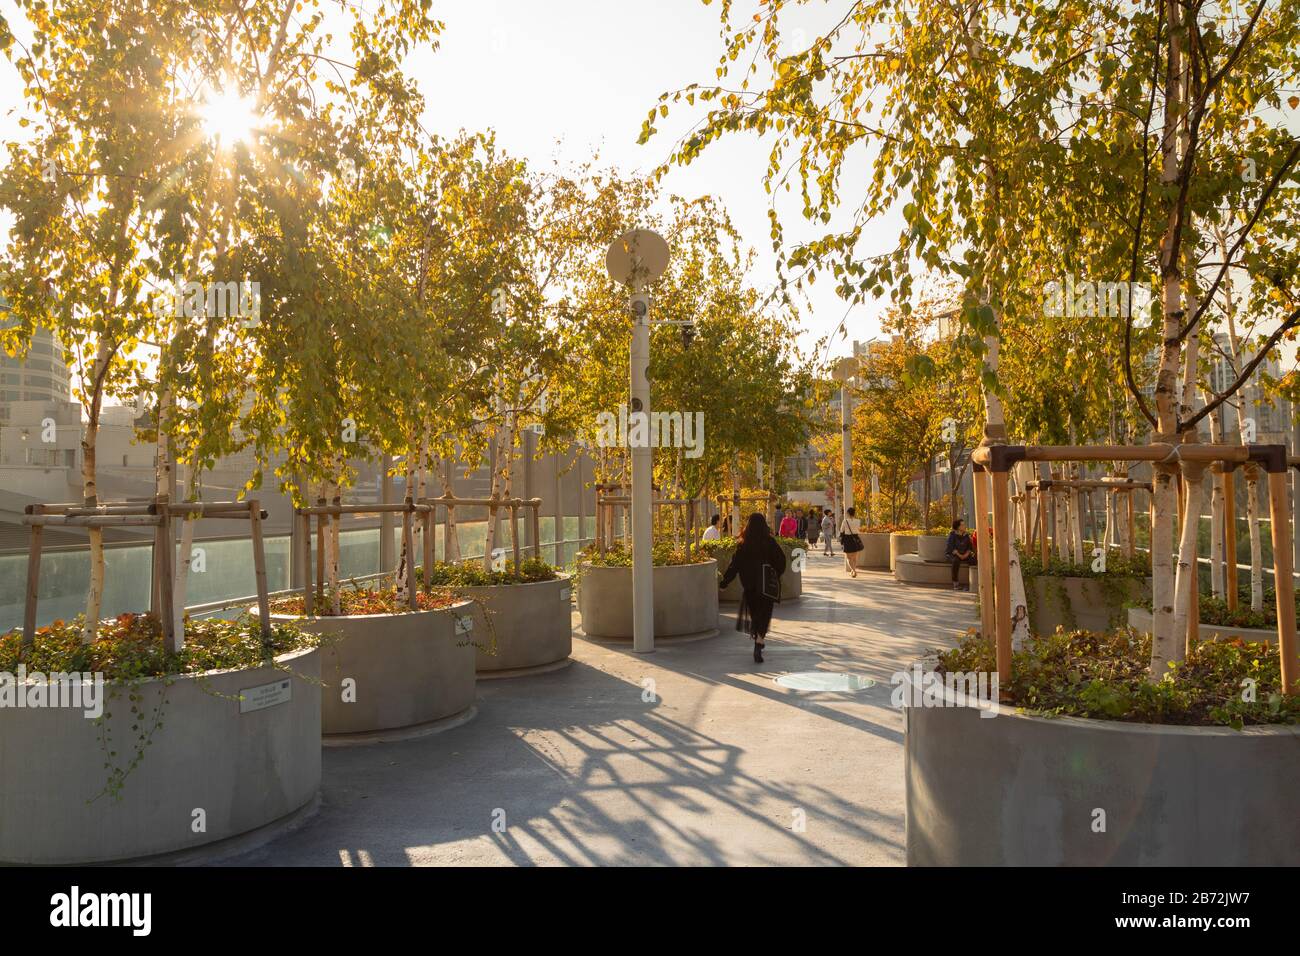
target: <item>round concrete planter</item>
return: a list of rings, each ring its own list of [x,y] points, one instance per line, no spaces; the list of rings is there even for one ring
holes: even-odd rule
[[[476,649],[476,669],[479,675],[513,676],[515,672],[549,668],[568,659],[572,649],[572,582],[570,576],[562,575],[555,580],[521,584],[458,588],[457,593],[474,601],[471,611],[474,621],[473,633],[481,645],[490,645],[495,636],[496,654],[490,654],[481,648]],[[485,610],[491,617],[491,629],[485,618]]]
[[[125,767],[143,745],[141,762],[125,778],[119,795],[100,794],[108,780],[103,728],[78,708],[0,708],[0,864],[66,865],[128,861],[192,851],[238,837],[253,839],[253,830],[268,833],[314,808],[321,780],[319,651],[311,648],[278,657],[281,668],[267,666],[151,680],[129,685],[105,684],[104,722],[118,766]],[[151,717],[161,705],[161,725],[153,734],[150,746],[139,743],[126,693],[139,695],[138,708]]]
[[[1276,629],[1254,629],[1210,624],[1202,622],[1199,625],[1199,635],[1201,640],[1218,639],[1228,640],[1238,638],[1248,642],[1278,643],[1278,633]],[[1143,608],[1134,607],[1128,609],[1128,625],[1141,632],[1151,634],[1153,627],[1153,617],[1152,612]]]
[[[908,865],[1114,866],[1293,866],[1300,863],[1300,818],[1293,801],[1300,788],[1300,726],[1259,726],[1237,731],[1228,728],[1163,726],[1073,718],[1048,719],[1018,714],[1006,707],[991,719],[972,706],[907,707],[905,718],[906,841]],[[1099,811],[1104,811],[1105,832],[1098,832]]]
[[[802,572],[793,570],[795,546],[781,545],[786,558],[787,564],[786,570],[781,576],[780,601],[786,601],[799,598],[802,593]],[[724,602],[739,603],[743,589],[738,576],[724,589],[719,592],[719,599]],[[714,558],[720,571],[725,571],[735,550],[729,548],[715,552]],[[810,548],[805,543],[802,547],[806,555]]]
[[[886,570],[891,568],[890,542],[892,535],[886,532],[872,532],[860,534],[865,549],[859,554],[858,565],[859,569],[878,570]]]
[[[916,554],[918,549],[917,543],[920,536],[907,534],[889,533],[889,569],[892,571],[896,570],[896,563],[899,556],[905,554]]]
[[[321,731],[327,742],[347,742],[347,738],[384,732],[411,734],[434,730],[468,716],[475,701],[475,647],[464,642],[486,639],[476,628],[462,634],[457,631],[473,620],[470,601],[463,601],[449,607],[408,613],[283,619],[297,620],[304,629],[322,636],[321,677],[325,685],[321,694]]]
[[[948,537],[935,535],[922,535],[917,537],[917,553],[923,561],[932,562],[948,562],[945,552]]]
[[[654,630],[656,638],[705,635],[717,632],[719,608],[718,599],[718,562],[711,559],[704,562],[685,565],[656,566],[653,570],[654,604]],[[582,630],[590,638],[629,640],[633,637],[632,603],[632,574],[630,568],[582,565],[578,604]]]
[[[1139,602],[1151,596],[1151,578],[1117,577],[1104,580],[1092,577],[1066,577],[1047,575],[1026,576],[1025,584],[1029,599],[1030,627],[1037,634],[1053,634],[1059,627],[1104,631],[1126,623],[1126,604]]]

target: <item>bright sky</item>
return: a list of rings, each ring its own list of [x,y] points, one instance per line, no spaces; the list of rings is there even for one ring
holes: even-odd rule
[[[437,133],[494,128],[502,147],[540,166],[589,160],[598,151],[604,164],[646,173],[663,161],[690,114],[685,110],[657,123],[661,131],[647,146],[637,146],[641,123],[661,92],[712,79],[722,48],[718,3],[707,6],[700,0],[545,0],[435,0],[434,13],[446,26],[438,52],[422,51],[406,60],[407,72],[418,81],[428,103],[426,126]],[[689,197],[710,193],[722,198],[743,238],[759,253],[753,283],[765,292],[775,281],[767,215],[769,197],[761,185],[769,151],[756,137],[738,135],[712,146],[694,166],[674,170],[665,185],[670,191]],[[847,308],[824,279],[813,290],[800,338],[804,350],[839,326]],[[0,60],[0,139],[20,137],[12,110],[21,103],[13,69]],[[867,307],[848,313],[847,334],[831,344],[833,354],[848,354],[853,339],[866,340],[878,333],[877,308]],[[784,209],[788,237],[812,236],[798,215],[798,200],[792,192],[793,204]],[[897,239],[902,217],[883,225],[872,250],[887,248]],[[807,37],[792,33],[792,42],[806,42],[823,11],[813,9]],[[14,4],[0,0],[0,13],[15,20]]]
[[[435,5],[446,26],[440,51],[410,62],[428,102],[427,126],[439,132],[492,127],[508,150],[535,160],[583,161],[598,151],[604,160],[626,170],[649,171],[664,160],[677,136],[688,127],[689,111],[675,112],[657,124],[661,132],[645,146],[636,145],[642,122],[660,93],[696,82],[711,82],[722,48],[718,3],[707,6],[700,0],[547,0],[478,0]],[[671,191],[689,196],[711,193],[723,199],[742,235],[760,256],[754,283],[765,290],[775,281],[767,215],[769,197],[761,186],[769,149],[755,136],[737,134],[714,145],[692,167],[675,169],[665,184]],[[812,308],[804,314],[804,347],[836,329],[847,308],[824,280],[811,296]],[[834,351],[847,355],[852,339],[865,340],[878,333],[877,308],[858,308],[848,315],[847,337],[832,344]],[[813,235],[802,225],[796,200],[783,210],[789,236]],[[896,240],[902,217],[881,227],[880,249]]]

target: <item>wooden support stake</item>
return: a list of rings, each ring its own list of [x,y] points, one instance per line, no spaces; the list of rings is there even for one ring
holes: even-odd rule
[[[533,557],[538,560],[542,560],[542,550],[540,528],[540,504],[533,504],[531,508],[531,522],[533,546]],[[556,563],[560,564],[559,549],[559,542],[561,538],[561,520],[557,518],[555,526],[554,536],[556,541]]]
[[[1235,470],[1225,469],[1223,475],[1224,488],[1225,584],[1227,604],[1230,611],[1237,611],[1238,605],[1237,536],[1235,506]]]
[[[159,580],[158,609],[165,645],[174,651],[179,652],[183,643],[183,633],[176,630],[174,617],[173,572],[175,545],[173,540],[171,523],[167,510],[167,496],[158,496],[157,502],[161,505],[162,520],[157,527],[155,534],[155,545],[158,555]]]
[[[1011,633],[1010,558],[1009,498],[1008,473],[1004,472],[991,472],[992,494],[995,579],[994,585],[995,599],[996,654],[1000,686],[1005,694],[1011,678],[1011,656],[1012,652]]]
[[[447,503],[445,507],[443,532],[444,546],[444,560],[450,561],[453,553],[452,542],[452,534],[454,523],[454,505]]]
[[[1126,527],[1126,554],[1130,560],[1134,559],[1136,544],[1135,519],[1134,492],[1130,491],[1125,495],[1126,501],[1126,512],[1127,516]]]
[[[316,560],[316,584],[317,594],[320,600],[324,602],[325,580],[326,546],[326,531],[328,524],[328,516],[322,513],[317,515]],[[318,507],[323,508],[326,504],[324,497],[318,499]]]
[[[271,636],[271,627],[266,562],[260,505],[256,500],[249,500],[248,505],[250,524],[250,535],[252,544],[259,619],[263,639],[269,643]]]
[[[301,514],[298,519],[301,523],[300,542],[300,550],[302,565],[301,577],[304,601],[304,614],[308,617],[313,616],[314,604],[314,594],[312,562],[311,517],[305,514]]]
[[[1048,532],[1049,523],[1048,514],[1049,500],[1051,496],[1050,491],[1046,492],[1040,488],[1038,493],[1039,509],[1040,558],[1044,572],[1050,563]]]
[[[1294,572],[1291,536],[1292,532],[1288,503],[1287,471],[1267,473],[1271,524],[1282,685],[1284,694],[1293,695],[1300,691],[1300,658],[1297,651]]]
[[[990,509],[988,473],[981,467],[972,473],[976,527],[976,571],[978,586],[982,638],[988,642],[995,638],[994,612],[993,543],[988,530]]]
[[[424,576],[426,581],[430,580],[435,559],[435,542],[434,538],[435,530],[435,510],[431,508],[422,513],[422,535]]]
[[[513,563],[515,572],[519,573],[521,562],[521,555],[520,536],[518,514],[518,506],[514,504],[510,504],[511,537],[513,556]]]
[[[25,598],[23,632],[20,648],[24,651],[33,645],[37,618],[38,595],[43,529],[41,525],[32,525],[30,542],[26,593]]]
[[[405,565],[408,605],[412,611],[418,608],[418,599],[415,575],[413,545],[412,511],[408,509],[402,513],[403,558]]]

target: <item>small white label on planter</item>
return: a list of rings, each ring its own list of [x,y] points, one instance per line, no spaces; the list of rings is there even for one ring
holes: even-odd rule
[[[240,714],[254,712],[288,702],[292,699],[292,687],[290,678],[285,678],[271,683],[240,690]]]
[[[456,615],[455,620],[455,634],[462,635],[470,633],[473,628],[473,617]]]
[[[571,589],[567,587],[560,589],[559,597],[561,601],[570,601]]]

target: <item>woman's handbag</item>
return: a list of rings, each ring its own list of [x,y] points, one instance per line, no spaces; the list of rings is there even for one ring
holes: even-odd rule
[[[840,542],[843,550],[847,553],[855,553],[863,550],[864,546],[858,534],[854,533],[840,533]]]
[[[773,601],[778,601],[780,592],[780,575],[771,564],[763,563],[761,570],[762,575],[761,586],[761,592],[764,597]]]

